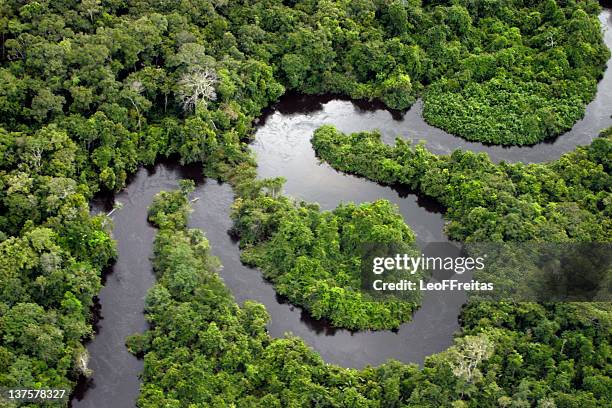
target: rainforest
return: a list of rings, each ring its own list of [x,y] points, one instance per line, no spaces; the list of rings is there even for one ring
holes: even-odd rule
[[[361,290],[362,246],[372,243],[397,246],[398,251],[414,254],[472,243],[577,244],[612,245],[612,73],[607,71],[612,43],[612,13],[609,3],[583,0],[0,0],[0,407],[501,407],[578,408],[612,406],[612,265],[603,263],[598,296],[588,301],[490,301],[458,294],[416,292],[407,297],[377,297]],[[16,390],[65,390],[64,398],[15,397]]]

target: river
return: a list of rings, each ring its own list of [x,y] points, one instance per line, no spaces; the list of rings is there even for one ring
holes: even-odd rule
[[[300,308],[291,305],[276,294],[272,286],[262,278],[258,270],[246,267],[240,263],[238,246],[227,233],[231,225],[229,210],[234,197],[229,185],[202,179],[199,166],[181,166],[165,162],[150,168],[142,168],[132,176],[126,189],[112,197],[92,202],[92,212],[109,211],[114,199],[124,205],[113,214],[114,228],[113,234],[118,244],[118,260],[104,278],[104,286],[97,299],[96,337],[87,345],[93,377],[80,382],[72,398],[72,407],[132,407],[139,393],[138,373],[142,371],[143,362],[130,354],[125,347],[125,337],[147,329],[143,313],[144,298],[154,279],[149,259],[155,230],[146,222],[146,210],[156,192],[177,188],[179,179],[192,178],[197,184],[193,196],[201,198],[194,202],[189,227],[204,229],[211,244],[213,254],[219,257],[223,266],[220,274],[238,302],[253,298],[265,305],[271,317],[268,327],[271,336],[278,337],[290,332],[302,338],[328,362],[355,368],[382,363],[391,358],[406,362],[422,363],[425,357],[445,349],[452,344],[452,336],[459,328],[457,317],[465,298],[460,294],[453,296],[428,293],[412,320],[395,331],[355,332],[331,328],[326,322],[314,320]],[[323,124],[332,124],[345,132],[379,129],[388,144],[397,136],[416,141],[425,139],[427,148],[436,153],[447,153],[456,148],[487,152],[494,161],[540,162],[555,159],[579,145],[588,144],[601,129],[612,125],[610,110],[612,106],[612,72],[608,69],[599,84],[596,98],[587,106],[585,116],[567,133],[551,141],[528,147],[500,147],[468,142],[426,124],[421,116],[422,104],[418,101],[405,115],[390,112],[370,103],[354,102],[333,97],[285,96],[260,118],[252,147],[257,157],[259,177],[284,176],[287,180],[283,192],[297,198],[319,203],[323,209],[331,209],[343,201],[364,202],[384,198],[397,204],[402,215],[422,243],[447,241],[441,207],[408,191],[379,185],[364,179],[340,173],[316,159],[309,140],[314,129]],[[607,46],[612,48],[612,24],[610,8],[600,14]]]

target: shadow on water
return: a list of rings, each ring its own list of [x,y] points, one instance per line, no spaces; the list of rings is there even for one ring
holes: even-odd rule
[[[281,337],[288,333],[301,337],[328,362],[350,367],[381,364],[391,357],[406,362],[422,363],[425,357],[445,349],[452,343],[452,336],[459,328],[458,316],[465,299],[462,293],[452,294],[428,293],[411,321],[395,331],[367,331],[355,332],[331,327],[326,321],[313,319],[306,311],[290,304],[275,292],[259,271],[242,265],[237,242],[227,232],[231,226],[229,214],[234,197],[230,185],[203,180],[199,166],[181,166],[172,158],[138,171],[130,178],[127,188],[114,196],[102,194],[91,201],[92,212],[109,212],[116,200],[124,205],[113,214],[114,236],[118,243],[118,258],[111,271],[104,276],[105,283],[94,305],[94,328],[97,335],[87,345],[93,377],[80,382],[72,397],[72,407],[133,407],[139,391],[138,373],[142,372],[143,362],[130,354],[125,347],[125,337],[148,328],[143,313],[145,294],[155,281],[150,264],[151,249],[155,231],[146,220],[147,208],[156,192],[178,188],[179,179],[190,178],[197,182],[194,196],[201,198],[193,203],[190,227],[203,229],[210,241],[213,254],[219,257],[223,266],[220,274],[238,302],[250,299],[264,303],[271,317],[268,327],[271,336]],[[252,147],[258,159],[258,177],[286,177],[285,193],[303,200],[319,203],[322,209],[331,209],[343,202],[364,202],[383,198],[395,203],[407,224],[411,226],[420,242],[445,242],[443,210],[438,204],[402,188],[391,188],[336,171],[316,158],[309,142],[313,130],[324,124],[334,124],[343,132],[379,129],[388,144],[398,135],[414,141],[426,140],[426,146],[435,153],[448,153],[457,148],[489,153],[493,160],[536,162],[552,160],[582,144],[588,144],[601,129],[612,125],[609,109],[612,105],[612,73],[608,70],[598,85],[597,97],[586,108],[585,117],[561,137],[531,147],[500,147],[468,142],[426,124],[421,116],[422,102],[418,102],[404,114],[386,111],[379,105],[366,102],[352,102],[332,96],[319,97],[288,95],[261,116]],[[605,38],[607,46],[612,45],[610,11],[605,9],[599,17],[606,29]],[[470,280],[465,273],[461,279]]]

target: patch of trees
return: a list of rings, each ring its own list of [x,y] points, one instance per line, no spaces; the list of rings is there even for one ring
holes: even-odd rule
[[[145,364],[142,389],[138,404],[140,408],[185,407],[193,405],[295,407],[312,406],[356,407],[407,406],[432,407],[596,407],[609,405],[612,400],[608,368],[610,357],[611,310],[609,304],[561,304],[546,306],[531,303],[519,304],[481,302],[468,305],[462,316],[464,329],[448,350],[427,358],[423,368],[391,361],[378,367],[367,367],[361,370],[347,369],[327,364],[299,338],[290,336],[274,340],[267,334],[266,325],[269,317],[261,304],[247,300],[242,306],[237,305],[215,270],[217,263],[209,252],[208,242],[200,230],[187,230],[182,222],[164,222],[165,219],[184,220],[189,211],[188,188],[164,194],[157,197],[150,213],[151,219],[160,228],[155,240],[153,261],[158,281],[147,296],[146,307],[150,330],[130,338],[127,344],[134,353],[144,353]]]
[[[252,120],[287,89],[308,93],[340,93],[354,98],[379,99],[392,109],[407,109],[420,95],[425,97],[424,116],[430,123],[465,138],[500,144],[530,144],[563,132],[584,114],[584,105],[592,99],[609,53],[601,39],[597,1],[514,1],[491,5],[486,1],[427,4],[399,1],[362,1],[354,2],[257,0],[246,5],[209,1],[192,4],[157,2],[88,1],[82,4],[43,0],[31,4],[5,0],[0,7],[0,125],[6,129],[31,133],[50,123],[57,124],[77,145],[82,163],[77,173],[97,188],[119,190],[137,163],[152,163],[158,155],[179,154],[183,162],[206,161],[210,175],[222,175],[226,167],[247,159],[243,142],[249,139]]]
[[[546,0],[533,7],[512,7],[512,11],[499,7],[493,14],[471,19],[476,7],[468,7],[469,14],[460,6],[452,6],[443,21],[450,27],[463,26],[464,37],[461,42],[469,44],[466,50],[458,45],[444,52],[455,57],[448,62],[455,66],[431,85],[426,92],[423,115],[427,122],[464,138],[494,144],[533,144],[569,130],[584,113],[584,105],[593,98],[601,71],[595,67],[603,67],[610,54],[606,46],[598,39],[601,31],[599,21],[586,10],[567,7],[561,2]],[[449,27],[439,28],[439,35],[448,35]]]
[[[410,319],[420,300],[417,291],[411,299],[388,296],[384,298],[373,297],[363,288],[364,277],[362,265],[368,244],[401,246],[397,250],[403,253],[411,253],[412,249],[409,244],[414,243],[414,234],[404,222],[396,207],[385,199],[360,205],[344,204],[331,211],[321,212],[316,204],[296,203],[284,196],[272,193],[263,188],[246,197],[238,198],[233,206],[232,217],[234,222],[233,233],[240,238],[243,262],[260,268],[264,276],[274,283],[276,291],[294,304],[304,307],[316,319],[326,318],[333,326],[351,329],[391,329]]]
[[[53,388],[71,391],[78,375],[90,375],[87,365],[88,355],[82,342],[93,335],[89,309],[101,286],[100,280],[101,272],[115,256],[115,247],[110,235],[111,223],[106,216],[90,216],[88,202],[92,196],[88,185],[74,178],[78,164],[77,147],[64,132],[51,125],[29,135],[0,131],[0,280],[0,387],[15,389]]]
[[[319,157],[339,170],[360,175],[385,184],[403,184],[420,193],[435,199],[446,207],[447,232],[451,238],[463,241],[485,242],[496,241],[522,241],[563,242],[567,241],[608,242],[612,239],[612,183],[610,155],[612,148],[611,130],[606,131],[588,146],[580,147],[557,160],[543,164],[493,164],[486,154],[457,150],[447,156],[433,155],[421,144],[413,146],[398,137],[395,146],[385,145],[377,132],[362,132],[346,135],[329,126],[323,126],[315,131],[312,144]]]

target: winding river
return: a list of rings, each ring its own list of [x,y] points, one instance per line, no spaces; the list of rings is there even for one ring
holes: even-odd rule
[[[197,183],[191,218],[190,227],[203,229],[211,243],[213,254],[219,257],[223,266],[221,275],[239,303],[251,298],[264,304],[270,314],[269,333],[276,338],[291,333],[301,337],[328,362],[355,368],[380,364],[391,358],[406,362],[422,363],[425,357],[445,349],[452,344],[452,336],[459,328],[457,317],[465,299],[462,294],[455,295],[428,293],[412,321],[403,325],[398,331],[353,332],[331,328],[326,322],[314,320],[300,308],[291,305],[276,294],[272,286],[262,278],[260,272],[240,264],[238,246],[227,233],[231,225],[229,213],[234,197],[229,185],[203,179],[198,166],[182,166],[162,162],[151,168],[142,168],[132,177],[126,189],[113,197],[92,202],[92,212],[109,211],[114,199],[124,206],[113,213],[114,237],[118,243],[118,260],[104,278],[105,284],[97,299],[96,337],[88,345],[93,378],[79,384],[70,404],[74,407],[132,407],[139,393],[138,373],[142,371],[143,362],[129,354],[124,344],[126,336],[147,329],[143,313],[144,295],[155,282],[149,259],[155,230],[146,222],[146,210],[156,192],[176,188],[180,179],[191,178]],[[323,209],[331,209],[343,201],[363,202],[383,198],[395,203],[421,243],[445,242],[443,213],[440,207],[407,191],[383,186],[366,180],[337,172],[316,159],[309,140],[314,129],[323,124],[332,124],[345,132],[379,129],[389,144],[397,135],[412,140],[425,140],[428,148],[435,153],[447,153],[457,148],[486,152],[495,161],[539,162],[555,159],[579,145],[588,144],[601,129],[612,125],[612,72],[608,69],[599,84],[596,99],[587,106],[585,117],[568,132],[552,141],[529,147],[498,147],[465,141],[426,124],[421,116],[422,105],[419,101],[403,117],[373,105],[328,97],[285,96],[260,119],[252,147],[257,156],[259,177],[286,177],[285,193],[300,199],[319,203]],[[610,8],[600,14],[607,46],[612,48],[612,16]]]

